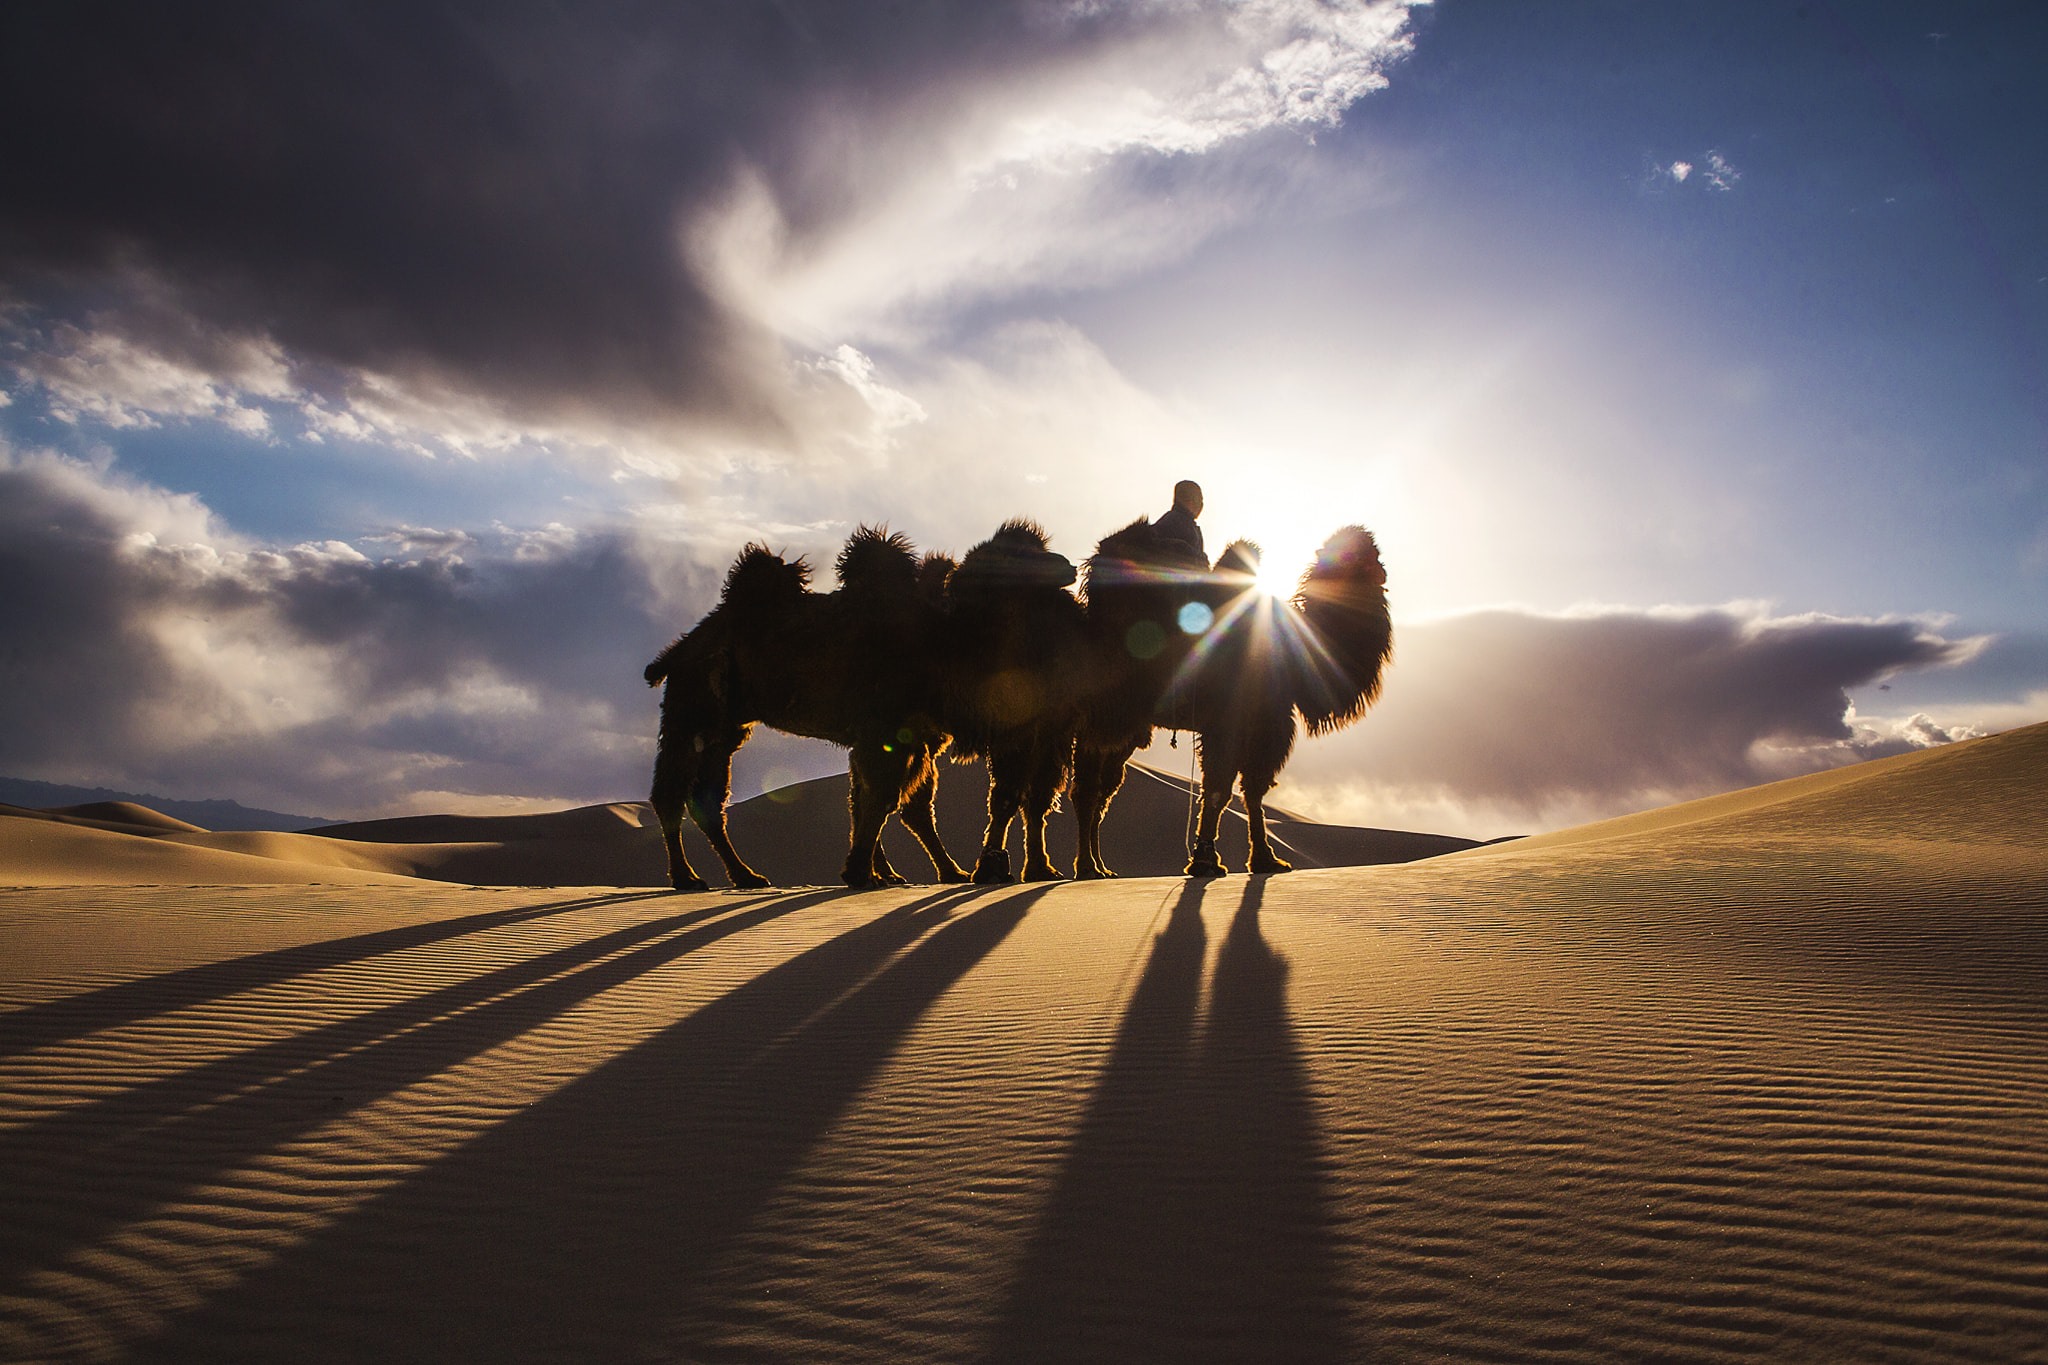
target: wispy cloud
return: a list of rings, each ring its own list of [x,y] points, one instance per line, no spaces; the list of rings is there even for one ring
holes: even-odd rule
[[[1710,149],[1691,159],[1679,158],[1664,162],[1655,162],[1649,173],[1650,182],[1670,186],[1692,186],[1696,189],[1719,193],[1731,191],[1742,178],[1742,173],[1719,151]]]
[[[10,168],[13,229],[0,237],[0,278],[46,319],[15,363],[61,417],[118,427],[181,418],[263,435],[287,415],[316,436],[481,453],[537,442],[616,452],[623,466],[650,469],[686,462],[693,437],[787,440],[807,422],[803,364],[899,334],[907,313],[1126,271],[1185,249],[1234,213],[1185,166],[1267,130],[1328,128],[1407,50],[1407,0],[1182,0],[1050,6],[1024,0],[910,13],[895,5],[788,0],[771,8],[685,6],[645,12],[630,25],[576,19],[540,2],[500,5],[483,25],[436,3],[333,21],[322,12],[198,13],[107,27],[59,6],[10,16],[22,49],[91,53],[76,69],[26,68],[0,95],[9,126],[32,130]],[[132,325],[141,304],[190,333]],[[878,391],[851,370],[841,376],[865,401]]]

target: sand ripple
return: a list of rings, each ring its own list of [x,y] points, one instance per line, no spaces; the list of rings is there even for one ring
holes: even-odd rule
[[[1837,785],[1818,825],[1800,805],[1419,864],[1199,885],[1153,879],[1084,886],[694,895],[389,887],[85,888],[0,892],[1,1356],[24,1360],[1255,1360],[1640,1358],[2048,1359],[2048,845],[1952,820],[1949,839],[1885,834],[1887,812],[1926,804],[1915,787],[1860,815]]]

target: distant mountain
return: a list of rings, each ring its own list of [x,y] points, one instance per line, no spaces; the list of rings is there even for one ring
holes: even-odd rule
[[[110,802],[131,802],[211,831],[301,831],[329,826],[339,823],[330,819],[250,808],[231,800],[180,800],[95,787],[90,788],[0,776],[0,803],[33,809],[44,809]]]

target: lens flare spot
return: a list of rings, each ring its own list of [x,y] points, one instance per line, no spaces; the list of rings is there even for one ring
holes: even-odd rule
[[[1165,646],[1166,631],[1154,621],[1138,621],[1127,630],[1125,642],[1127,650],[1134,659],[1148,660],[1157,656]]]
[[[1044,704],[1040,686],[1029,674],[1019,670],[1002,670],[984,684],[981,691],[982,707],[1001,726],[1024,724],[1037,714]]]
[[[1200,635],[1208,631],[1214,622],[1214,613],[1211,608],[1202,602],[1197,601],[1185,604],[1178,613],[1178,622],[1180,630],[1187,635]]]

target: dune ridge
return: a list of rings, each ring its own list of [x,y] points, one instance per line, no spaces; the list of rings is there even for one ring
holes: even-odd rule
[[[645,802],[617,802],[539,814],[504,816],[427,815],[328,825],[308,832],[210,831],[125,801],[45,811],[0,806],[0,885],[123,884],[139,881],[227,883],[312,883],[400,877],[475,885],[574,886],[665,886],[668,872],[651,809]],[[847,834],[844,777],[798,783],[733,806],[732,834],[759,870],[781,885],[837,885]],[[1187,784],[1140,765],[1112,814],[1103,842],[1114,866],[1131,875],[1170,875],[1183,866]],[[1472,847],[1472,841],[1445,836],[1327,825],[1275,810],[1273,835],[1285,854],[1305,866],[1361,865],[1409,860]],[[937,818],[954,849],[977,847],[984,819],[984,771],[976,764],[947,772]],[[893,823],[884,838],[891,855],[913,881],[932,877],[931,863],[905,831]],[[1057,859],[1071,868],[1076,840],[1071,818],[1056,818],[1049,843]],[[53,823],[129,837],[120,845],[53,832]],[[683,835],[700,867],[718,866],[693,825]],[[1234,808],[1224,826],[1242,862],[1245,818]],[[1021,858],[1021,828],[1012,828],[1010,845]]]
[[[2048,726],[1441,859],[1205,883],[1143,877],[1093,885],[703,894],[399,885],[24,888],[0,894],[0,1162],[11,1178],[0,1228],[0,1357],[29,1360],[1347,1360],[1368,1358],[2021,1360],[2048,1357],[2048,800]]]

